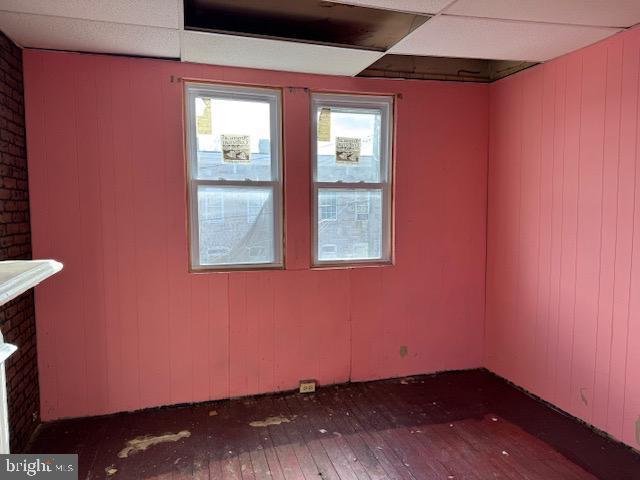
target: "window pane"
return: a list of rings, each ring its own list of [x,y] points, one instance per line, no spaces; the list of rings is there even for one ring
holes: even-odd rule
[[[274,210],[272,190],[268,187],[234,187],[198,186],[199,239],[200,264],[207,265],[274,263]]]
[[[381,190],[319,189],[318,194],[318,261],[337,260],[355,260],[378,259],[382,257],[382,194]],[[326,215],[326,208],[335,204],[335,215]]]
[[[217,98],[199,96],[195,98],[195,126],[197,141],[197,179],[251,180],[266,181],[272,180],[271,153],[270,104],[266,102]]]
[[[316,113],[318,122],[320,122],[321,111],[324,117],[323,122],[329,116],[330,125],[328,141],[317,141],[317,182],[332,182],[336,181],[351,182],[379,182],[381,178],[380,154],[381,128],[381,112],[377,110],[332,107],[327,111],[327,107],[318,107]],[[336,141],[338,137],[349,139],[359,139],[359,157],[358,161],[347,162],[336,156]]]

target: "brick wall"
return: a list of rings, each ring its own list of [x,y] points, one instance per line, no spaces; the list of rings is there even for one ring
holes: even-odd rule
[[[22,67],[22,51],[0,32],[0,260],[15,259],[30,259],[31,251],[25,136]],[[3,334],[6,342],[18,345],[18,350],[6,363],[8,396],[12,451],[19,452],[24,448],[39,421],[39,399],[33,291],[29,291],[0,308],[0,330]]]

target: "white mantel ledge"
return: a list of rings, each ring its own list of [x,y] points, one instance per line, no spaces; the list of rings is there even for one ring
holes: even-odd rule
[[[62,263],[52,260],[17,260],[15,261],[0,261],[0,305],[3,305],[28,290],[34,287],[47,278],[61,270],[63,267]],[[0,357],[2,356],[2,352],[0,352]]]

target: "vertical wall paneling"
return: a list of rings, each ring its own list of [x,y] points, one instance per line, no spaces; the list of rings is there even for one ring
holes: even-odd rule
[[[32,228],[32,246],[44,256],[50,259],[53,248],[51,237],[45,233],[52,229],[49,211],[48,190],[46,186],[48,179],[48,169],[45,164],[43,168],[29,172],[30,203]],[[45,359],[41,356],[38,357],[39,384],[41,397],[40,406],[42,416],[57,409],[57,395],[58,387],[55,354],[55,342],[53,332],[53,324],[49,322],[45,323],[36,321],[37,325],[37,349],[44,348],[51,352],[51,358]],[[43,105],[46,93],[45,77],[25,78],[25,88],[31,88],[38,93],[25,99],[25,116],[30,117],[29,124],[43,131],[45,118]],[[34,138],[29,138],[28,143],[29,157],[38,157],[47,163],[46,135],[41,135]],[[38,293],[38,302],[35,307],[36,313],[41,309],[47,310],[51,309],[55,297],[54,292],[45,291]],[[35,59],[24,57],[25,68],[32,62],[37,62],[37,68],[44,68],[44,58]]]
[[[139,347],[140,331],[140,315],[138,301],[139,272],[135,269],[139,230],[136,223],[140,206],[135,204],[136,192],[134,164],[138,159],[133,157],[136,139],[134,135],[134,103],[135,99],[132,89],[131,72],[132,66],[129,62],[121,68],[116,68],[115,58],[110,65],[113,69],[111,106],[114,150],[111,160],[114,165],[114,182],[112,186],[116,212],[115,244],[118,256],[116,260],[119,292],[118,299],[118,311],[114,320],[115,334],[120,347],[120,368],[116,373],[118,380],[116,388],[120,395],[119,409],[131,409],[141,403],[141,368]],[[76,276],[82,275],[77,271]]]
[[[618,176],[620,163],[619,152],[622,68],[622,40],[617,38],[607,48],[605,110],[602,149],[602,216],[599,291],[593,388],[593,412],[592,423],[599,428],[605,429],[607,424],[607,415],[608,391],[611,351],[611,338],[614,296],[614,286],[616,275],[616,245],[618,212],[617,208],[619,180]]]
[[[621,46],[622,56],[621,113],[620,117],[619,158],[615,275],[613,317],[609,374],[609,382],[607,386],[607,431],[620,438],[622,434],[622,426],[627,354],[628,321],[630,293],[632,246],[632,233],[634,229],[636,153],[638,94],[639,57],[638,53],[639,43],[636,35],[625,38]]]
[[[481,366],[484,299],[488,86],[429,82],[402,82],[320,76],[196,65],[166,61],[27,50],[25,54],[26,95],[29,107],[28,135],[33,206],[34,256],[59,258],[66,266],[60,276],[41,286],[37,296],[38,348],[42,378],[42,417],[47,420],[297,388],[299,379],[314,378],[325,384]],[[286,270],[219,273],[189,273],[188,260],[186,189],[182,108],[183,84],[178,78],[258,84],[283,89]],[[389,267],[310,270],[309,90],[403,94],[397,117],[396,194],[396,264]]]
[[[80,233],[84,238],[80,251],[82,262],[81,268],[86,271],[78,296],[82,311],[82,318],[92,318],[92,322],[83,322],[82,329],[85,338],[95,339],[94,347],[86,350],[86,358],[87,404],[97,403],[102,409],[106,403],[107,382],[105,304],[105,278],[102,260],[104,253],[102,241],[103,237],[103,227],[100,214],[101,210],[100,167],[104,159],[101,154],[99,137],[100,117],[97,111],[99,107],[99,96],[95,94],[97,88],[93,65],[89,64],[75,71],[77,82],[77,97],[76,108],[77,122],[86,122],[82,136],[76,136],[78,178],[79,214]],[[86,159],[96,156],[96,161],[86,161]]]
[[[640,415],[640,388],[635,380],[640,372],[640,298],[639,187],[639,88],[640,30],[635,29],[498,82],[490,87],[490,119],[487,298],[485,343],[487,367],[638,449],[636,423]]]
[[[78,117],[78,103],[76,99],[78,88],[77,70],[71,67],[71,60],[66,58],[61,66],[61,74],[51,78],[45,83],[45,103],[42,108],[51,109],[50,123],[46,132],[48,167],[47,184],[54,184],[60,193],[56,195],[47,195],[51,210],[68,212],[50,223],[55,238],[52,242],[52,250],[66,259],[65,264],[68,268],[63,286],[59,295],[79,300],[72,302],[61,302],[58,294],[52,303],[56,311],[54,325],[55,330],[63,329],[68,333],[57,338],[53,346],[60,370],[57,375],[57,386],[59,394],[63,395],[67,400],[56,405],[64,417],[75,411],[85,415],[87,411],[86,353],[89,346],[85,341],[86,326],[83,320],[84,301],[81,297],[83,289],[83,279],[71,272],[84,270],[81,249],[62,239],[61,235],[82,238],[83,234],[79,220],[81,216],[81,202],[79,194],[79,184],[78,139],[75,133],[79,125],[86,126]],[[59,147],[54,150],[49,147],[53,142]],[[44,67],[51,67],[50,62],[46,61]],[[34,251],[34,257],[42,256]]]

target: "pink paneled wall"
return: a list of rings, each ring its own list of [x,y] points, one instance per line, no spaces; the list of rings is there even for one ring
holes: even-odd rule
[[[487,293],[485,349],[487,367],[567,411],[635,447],[640,448],[640,138],[639,134],[640,30],[636,29],[493,84],[490,90],[490,126]]]
[[[315,378],[322,384],[482,366],[483,355],[488,89],[486,85],[345,78],[193,65],[167,61],[25,50],[24,59],[33,240],[34,256],[60,259],[66,267],[57,277],[37,288],[36,300],[42,415],[43,420],[97,414],[295,388],[299,379]],[[309,177],[309,96],[303,88],[284,88],[286,246],[287,270],[281,271],[192,274],[188,272],[185,173],[182,130],[182,85],[177,77],[350,92],[403,93],[397,103],[395,267],[324,270],[310,270]],[[408,347],[408,356],[400,356],[401,345]]]

